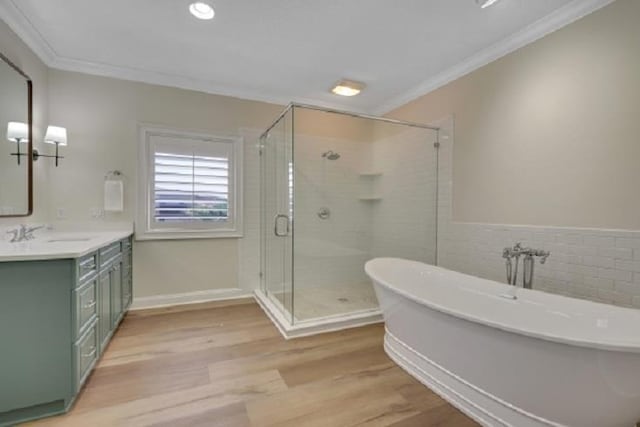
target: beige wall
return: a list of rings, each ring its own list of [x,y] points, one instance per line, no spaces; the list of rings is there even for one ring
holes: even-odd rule
[[[138,126],[141,122],[213,133],[240,134],[242,128],[265,129],[284,107],[269,104],[152,85],[55,70],[49,70],[51,123],[68,128],[69,146],[63,148],[65,157],[60,168],[52,169],[48,187],[50,191],[50,217],[55,218],[59,208],[64,208],[68,222],[94,221],[98,227],[104,222],[133,221],[137,198],[136,189]],[[238,239],[207,239],[136,242],[134,261],[135,297],[238,287]],[[104,175],[108,171],[117,169],[125,174],[125,212],[121,214],[108,214],[104,220],[91,219],[91,208],[102,208]],[[245,145],[254,147],[257,142],[254,138],[245,139]]]
[[[422,122],[437,120],[455,114],[455,142],[453,156],[453,221],[493,223],[640,229],[640,198],[637,187],[640,182],[640,25],[640,2],[636,0],[620,0],[530,45],[392,112],[393,117]]]
[[[48,123],[48,70],[46,66],[1,19],[0,22],[0,52],[28,75],[33,81],[33,92],[34,148],[41,149],[43,137]],[[34,179],[35,183],[34,206],[34,215],[27,219],[32,222],[45,221],[47,213],[47,192],[42,184],[46,182],[49,167],[45,162],[34,163]],[[13,218],[0,218],[0,226],[10,226],[21,220]],[[6,127],[0,129],[1,145],[8,144],[5,139]]]

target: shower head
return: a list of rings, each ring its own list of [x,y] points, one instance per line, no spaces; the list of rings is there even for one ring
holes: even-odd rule
[[[327,151],[322,154],[322,158],[325,158],[329,160],[336,160],[340,158],[340,154],[331,150]]]

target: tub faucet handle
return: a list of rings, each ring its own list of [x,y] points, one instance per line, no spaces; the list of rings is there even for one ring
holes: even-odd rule
[[[537,255],[539,258],[540,256],[540,262],[541,264],[545,264],[547,259],[550,255],[551,254],[550,251],[539,251]]]

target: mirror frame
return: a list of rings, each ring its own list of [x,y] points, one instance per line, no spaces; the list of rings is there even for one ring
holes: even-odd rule
[[[0,215],[0,218],[21,217],[29,216],[33,214],[33,104],[32,100],[33,92],[33,86],[31,78],[16,65],[3,54],[0,51],[0,59],[7,64],[25,79],[27,84],[28,110],[28,131],[29,139],[26,156],[28,187],[28,204],[27,213],[23,214],[9,215]]]

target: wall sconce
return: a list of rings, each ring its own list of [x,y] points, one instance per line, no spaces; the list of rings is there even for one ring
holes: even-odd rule
[[[15,122],[8,122],[7,129],[7,140],[16,143],[16,153],[11,153],[11,155],[17,157],[17,164],[20,165],[22,156],[26,156],[29,154],[27,152],[23,153],[20,150],[20,144],[27,143],[29,142],[28,127],[27,123]]]
[[[40,157],[55,158],[55,166],[57,167],[59,163],[59,159],[65,158],[59,155],[59,146],[67,146],[67,133],[66,128],[62,127],[54,126],[48,126],[47,130],[45,135],[44,142],[50,144],[55,144],[55,155],[48,155],[40,154],[37,150],[33,150],[33,158],[35,162]]]

